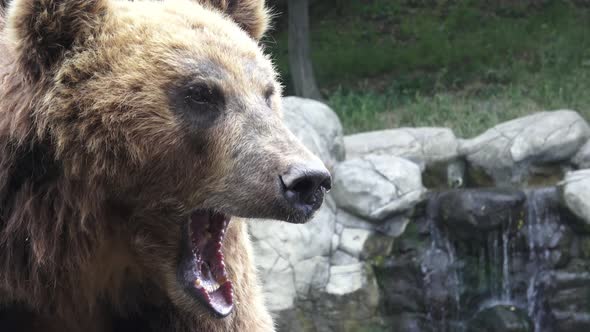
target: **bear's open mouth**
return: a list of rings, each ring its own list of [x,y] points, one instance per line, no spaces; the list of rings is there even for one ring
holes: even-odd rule
[[[222,244],[226,230],[230,221],[230,217],[217,212],[198,210],[191,213],[188,225],[187,252],[183,253],[185,258],[180,270],[181,281],[189,293],[196,297],[209,309],[218,316],[223,317],[227,316],[233,310],[233,289],[231,281],[229,281],[224,261],[224,256],[222,252]]]

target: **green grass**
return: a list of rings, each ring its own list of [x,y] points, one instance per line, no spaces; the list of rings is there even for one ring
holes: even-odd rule
[[[438,1],[439,5],[411,6],[408,1],[370,0],[365,1],[339,0],[336,7],[320,1],[312,9],[312,55],[317,78],[327,101],[341,117],[347,133],[402,126],[450,126],[463,137],[475,135],[499,122],[544,109],[574,108],[590,119],[590,95],[586,92],[590,86],[590,9],[571,5],[562,1],[554,1],[542,6],[531,7],[523,5],[526,1],[515,1],[516,5],[484,6],[481,1]],[[273,42],[268,44],[289,91],[289,80],[286,32],[276,31]]]
[[[412,95],[401,93],[392,89],[377,93],[371,90],[337,89],[329,95],[328,102],[339,115],[347,134],[358,132],[398,127],[441,126],[452,128],[459,137],[472,137],[499,123],[538,111],[565,108],[574,109],[581,113],[586,119],[590,119],[590,95],[588,91],[590,80],[586,71],[560,80],[549,80],[541,75],[528,77],[532,81],[502,85],[476,87],[474,92],[468,88],[458,91],[436,92],[430,95],[423,95],[416,93]]]

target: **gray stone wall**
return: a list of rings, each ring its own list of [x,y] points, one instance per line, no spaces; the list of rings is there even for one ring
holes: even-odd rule
[[[529,310],[526,303],[527,288],[521,281],[534,275],[539,284],[553,272],[564,278],[567,274],[583,287],[559,289],[557,280],[529,291],[555,292],[552,300],[567,303],[568,292],[590,292],[580,271],[590,267],[585,261],[590,245],[585,232],[590,229],[590,188],[590,156],[590,126],[576,112],[568,110],[541,112],[496,126],[474,138],[460,140],[447,128],[402,128],[344,136],[337,115],[325,105],[314,101],[291,97],[284,99],[285,120],[290,129],[333,170],[334,186],[323,207],[309,224],[301,225],[252,220],[250,228],[268,306],[275,315],[280,331],[390,331],[422,331],[466,328],[485,331],[494,322],[505,331],[543,331],[541,325],[569,328],[590,327],[590,299],[587,307],[579,298],[573,308],[537,299],[543,309]],[[533,233],[559,237],[551,249],[546,240],[539,240],[560,264],[542,271],[531,272],[518,269],[518,260],[535,251]],[[467,303],[478,310],[459,308],[478,296],[499,301],[502,294],[470,294],[466,287],[478,287],[473,280],[458,280],[465,277],[484,282],[465,266],[477,266],[476,259],[484,260],[481,273],[488,274],[486,288],[508,288],[504,304]],[[536,227],[530,216],[533,202],[555,209],[564,209],[572,215],[560,217],[553,223],[546,217]],[[530,194],[527,188],[552,187],[558,202],[554,207],[544,195]],[[494,249],[502,256],[493,262]],[[505,191],[489,190],[500,186]]]

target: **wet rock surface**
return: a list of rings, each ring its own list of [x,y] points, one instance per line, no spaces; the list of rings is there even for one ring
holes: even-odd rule
[[[477,233],[486,232],[496,229],[500,229],[504,224],[508,224],[511,220],[515,220],[519,217],[518,213],[522,210],[522,206],[526,198],[525,193],[519,190],[497,189],[480,189],[476,190],[459,190],[443,192],[437,195],[438,214],[441,222],[454,229],[453,234],[469,238],[477,235]]]
[[[590,261],[579,259],[574,259],[563,269],[555,271],[548,271],[541,275],[537,283],[537,287],[543,291],[547,300],[547,310],[552,319],[552,324],[557,331],[582,331],[590,329],[590,315],[588,311],[590,307]]]
[[[508,332],[533,332],[534,328],[526,312],[513,306],[501,305],[487,308],[477,313],[468,325],[468,330],[474,332],[495,332],[499,331]]]

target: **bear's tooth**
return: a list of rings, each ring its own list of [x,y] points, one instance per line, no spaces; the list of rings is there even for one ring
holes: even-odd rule
[[[197,288],[202,288],[202,283],[200,279],[198,278],[197,278],[194,283]]]

